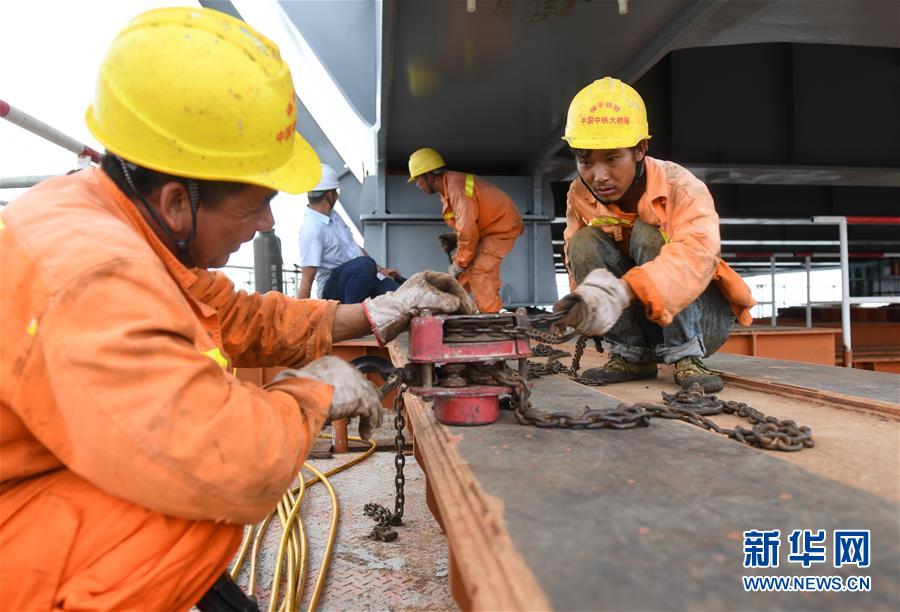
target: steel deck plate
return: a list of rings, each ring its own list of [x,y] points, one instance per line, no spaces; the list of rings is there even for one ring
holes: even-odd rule
[[[900,541],[897,528],[900,508],[893,502],[840,484],[754,449],[683,423],[654,419],[649,427],[623,431],[579,431],[545,430],[518,425],[507,411],[498,423],[484,427],[449,427],[459,453],[486,495],[500,500],[506,529],[553,607],[560,610],[765,609],[899,609]],[[787,561],[787,536],[795,529],[826,529],[830,540],[833,529],[871,529],[873,565],[869,569],[833,568],[830,543],[827,563],[807,569]],[[744,593],[741,575],[871,575],[872,593]],[[535,382],[533,399],[540,411],[561,410],[578,415],[588,403],[592,408],[616,406],[620,401],[557,376]],[[742,531],[754,529],[781,529],[781,566],[775,570],[745,570],[742,566]],[[441,482],[429,483],[439,496]]]

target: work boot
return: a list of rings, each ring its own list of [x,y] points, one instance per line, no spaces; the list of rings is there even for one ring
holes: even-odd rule
[[[243,591],[231,578],[229,574],[225,571],[195,606],[201,612],[260,612],[255,599],[247,596]]]
[[[685,390],[689,389],[692,384],[697,384],[701,385],[705,393],[713,393],[722,390],[724,386],[722,379],[713,371],[707,368],[699,357],[694,356],[690,356],[677,361],[675,364],[674,379]]]
[[[608,384],[623,382],[631,380],[653,379],[657,377],[657,366],[655,362],[645,361],[634,363],[629,362],[620,355],[613,356],[602,368],[593,368],[583,371],[582,377],[603,382]]]

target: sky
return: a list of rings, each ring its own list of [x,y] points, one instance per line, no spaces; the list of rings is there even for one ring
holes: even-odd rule
[[[102,152],[102,146],[88,133],[83,115],[92,99],[98,67],[112,39],[130,18],[146,10],[163,6],[200,6],[197,2],[170,0],[92,0],[85,2],[54,0],[14,0],[3,2],[0,11],[0,57],[5,58],[0,67],[0,99]],[[78,166],[76,155],[0,119],[0,177],[62,174]],[[299,263],[298,234],[306,202],[305,195],[278,194],[272,203],[276,233],[281,239],[285,269]],[[835,270],[813,272],[814,300],[840,300],[840,283]],[[779,275],[777,302],[802,303],[805,299],[805,275]],[[769,299],[771,282],[767,275],[747,279],[755,296],[761,301]],[[230,257],[229,266],[253,266],[253,254],[251,241]],[[246,288],[251,272],[237,269],[225,270],[240,288]],[[0,189],[0,201],[13,199],[24,190]],[[560,274],[557,284],[561,295],[568,291],[566,277]],[[755,308],[754,315],[767,316],[769,306]],[[292,275],[286,275],[289,293],[294,290]]]
[[[21,110],[101,152],[104,148],[91,135],[84,122],[84,114],[92,99],[99,65],[116,33],[134,16],[150,9],[166,6],[200,6],[197,2],[173,0],[91,0],[87,3],[56,0],[11,0],[0,4],[0,58],[19,58],[0,63],[0,98]],[[77,167],[77,155],[0,119],[0,177],[62,174]],[[299,263],[297,237],[306,203],[306,195],[293,196],[281,193],[273,200],[272,207],[276,222],[275,232],[281,239],[285,267],[291,269],[293,263]],[[252,242],[246,244],[230,258],[229,265],[253,266]],[[225,270],[238,286],[246,287],[247,271]],[[25,190],[0,189],[0,201],[10,201]]]

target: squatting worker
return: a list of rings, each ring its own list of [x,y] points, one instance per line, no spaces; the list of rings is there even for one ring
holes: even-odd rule
[[[515,204],[507,194],[494,185],[478,176],[448,170],[442,157],[435,149],[423,148],[414,152],[409,159],[409,182],[415,182],[418,188],[426,194],[438,194],[441,198],[443,219],[456,232],[457,248],[448,272],[458,278],[464,287],[471,292],[478,310],[483,313],[496,313],[503,307],[499,294],[501,285],[500,270],[503,258],[510,252],[523,229],[522,219]]]
[[[570,314],[559,325],[570,325],[586,335],[604,335],[612,346],[606,366],[585,371],[584,376],[609,383],[657,377],[657,361],[675,365],[674,380],[684,388],[699,382],[708,393],[723,388],[721,378],[705,366],[702,359],[718,350],[727,338],[735,318],[744,326],[752,322],[749,310],[755,303],[745,282],[720,258],[720,238],[718,218],[711,195],[703,183],[678,164],[647,157],[649,131],[644,102],[632,87],[608,76],[583,88],[570,103],[564,137],[575,154],[579,176],[570,185],[567,198],[567,226],[564,233],[566,264],[574,291],[558,302],[555,309],[572,306]]]
[[[100,69],[94,102],[85,115],[90,130],[108,150],[101,167],[47,180],[10,204],[0,216],[0,304],[0,580],[0,609],[154,609],[215,608],[231,584],[221,577],[241,538],[243,524],[256,522],[273,508],[298,471],[325,419],[360,416],[364,436],[379,423],[378,394],[349,364],[325,355],[334,341],[374,332],[383,343],[404,329],[417,306],[450,313],[465,305],[466,293],[449,275],[423,271],[395,292],[353,306],[236,291],[225,276],[205,269],[222,266],[241,244],[274,225],[269,203],[276,191],[305,192],[317,182],[321,168],[315,153],[295,131],[295,96],[290,73],[274,45],[240,21],[213,10],[176,8],[144,12],[119,33]],[[296,368],[265,389],[241,382],[231,374],[233,368],[276,365]]]
[[[328,165],[323,163],[321,177],[318,184],[307,194],[308,202],[299,237],[301,276],[297,297],[309,299],[314,278],[317,284],[320,298],[339,301],[344,304],[362,303],[366,298],[382,295],[399,287],[394,278],[399,275],[398,270],[379,266],[367,252],[355,242],[350,230],[334,208],[338,200],[339,178],[336,171]]]

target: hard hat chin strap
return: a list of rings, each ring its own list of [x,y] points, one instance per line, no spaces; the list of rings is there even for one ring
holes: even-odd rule
[[[128,162],[121,158],[117,158],[126,181],[132,191],[142,203],[154,221],[175,244],[177,251],[176,255],[179,261],[188,268],[194,267],[188,248],[196,234],[198,204],[199,200],[199,185],[195,180],[187,179],[186,184],[190,203],[192,224],[187,239],[177,239],[173,231],[137,189],[131,175],[131,171],[137,171],[137,166]]]
[[[629,189],[639,183],[643,178],[645,170],[645,158],[636,163],[636,167],[635,176]],[[590,185],[584,180],[579,171],[579,179],[584,186],[598,202],[603,203],[599,196],[594,191]]]
[[[646,158],[642,158],[638,163],[637,161],[635,175],[632,185],[638,183],[642,178],[644,174],[645,166],[644,162]]]

